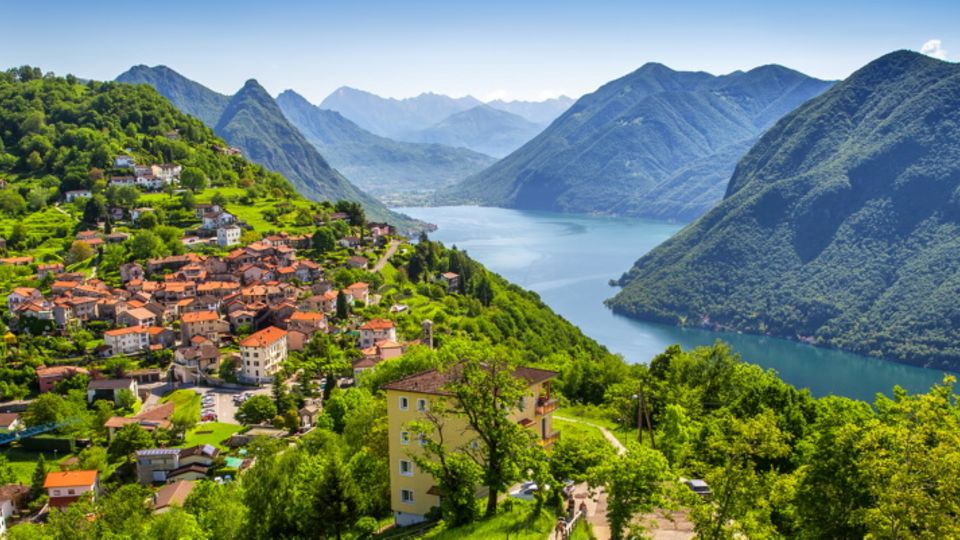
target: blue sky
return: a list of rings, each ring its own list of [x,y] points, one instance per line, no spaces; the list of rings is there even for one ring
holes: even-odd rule
[[[109,80],[134,64],[164,64],[216,90],[232,94],[249,78],[257,78],[273,95],[291,87],[317,103],[339,86],[346,85],[393,97],[406,97],[429,91],[458,96],[471,94],[480,98],[535,99],[561,94],[579,96],[648,62],[657,61],[674,68],[722,73],[775,62],[823,78],[842,78],[865,63],[893,49],[918,49],[931,40],[940,40],[939,55],[953,61],[960,59],[960,2],[919,0],[856,2],[809,0],[790,2],[765,1],[719,2],[688,0],[683,2],[492,0],[482,2],[395,0],[390,1],[294,2],[233,1],[85,2],[56,0],[45,2],[7,1],[2,9],[7,23],[0,34],[0,67],[28,64],[83,77]]]

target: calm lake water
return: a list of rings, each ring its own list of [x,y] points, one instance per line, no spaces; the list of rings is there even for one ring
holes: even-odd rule
[[[630,268],[635,260],[682,228],[679,224],[636,219],[595,217],[478,207],[397,208],[413,217],[437,224],[439,228],[431,237],[464,250],[491,269],[513,282],[538,293],[547,304],[590,336],[633,363],[646,362],[671,344],[677,343],[686,348],[711,344],[719,339],[727,342],[748,361],[777,371],[783,379],[818,396],[833,394],[872,401],[878,392],[889,394],[896,384],[914,392],[921,392],[942,379],[944,373],[768,337],[680,328],[634,320],[612,314],[601,302],[618,291],[607,283]]]

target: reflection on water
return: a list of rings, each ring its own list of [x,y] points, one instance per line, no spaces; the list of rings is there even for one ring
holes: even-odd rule
[[[646,362],[671,344],[678,343],[685,347],[708,345],[719,339],[726,341],[746,360],[777,371],[787,381],[799,387],[809,388],[815,395],[835,394],[870,400],[879,392],[889,393],[896,383],[911,391],[923,391],[942,378],[943,373],[767,337],[681,328],[633,320],[614,315],[601,302],[617,292],[607,284],[630,267],[637,258],[668,238],[683,226],[679,224],[636,219],[576,216],[481,207],[441,207],[437,208],[400,208],[403,213],[438,225],[439,229],[430,236],[449,245],[455,245],[508,279],[538,293],[547,304],[590,336],[631,362]]]

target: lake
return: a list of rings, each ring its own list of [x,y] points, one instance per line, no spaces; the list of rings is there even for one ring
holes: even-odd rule
[[[719,339],[728,342],[745,360],[777,371],[783,379],[818,396],[833,394],[871,401],[879,391],[890,395],[893,386],[898,384],[911,392],[921,392],[943,379],[943,372],[910,366],[775,338],[676,327],[634,320],[614,314],[601,303],[618,291],[607,283],[630,268],[637,258],[668,238],[681,228],[680,224],[636,219],[585,216],[478,207],[413,207],[395,209],[413,217],[438,225],[431,238],[465,250],[474,258],[511,281],[538,293],[545,303],[588,335],[633,363],[646,363],[669,345],[677,343],[686,348],[711,344]]]

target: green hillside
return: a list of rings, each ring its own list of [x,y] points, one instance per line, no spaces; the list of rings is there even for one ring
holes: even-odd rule
[[[831,85],[774,64],[718,77],[702,72],[677,72],[659,64],[648,64],[580,99],[538,136],[491,167],[438,194],[438,203],[469,203],[541,210],[635,216],[685,221],[694,219],[719,201],[737,160],[760,134],[786,113]]]
[[[777,335],[921,365],[960,369],[960,312],[955,305],[960,282],[960,148],[960,66],[902,50],[882,57],[780,121],[740,160],[722,204],[638,261],[620,280],[625,289],[609,302],[616,312],[654,320]]]
[[[240,148],[247,158],[285,176],[306,197],[317,200],[349,200],[362,203],[370,219],[389,222],[406,231],[422,228],[423,224],[390,211],[381,203],[352,184],[341,174],[330,166],[319,153],[285,117],[273,99],[255,80],[249,80],[237,94],[224,101],[225,97],[183,77],[171,69],[161,66],[151,68],[136,66],[118,77],[118,81],[134,84],[147,84],[155,87],[184,112],[211,119],[222,105],[216,120],[206,123],[231,145]]]

